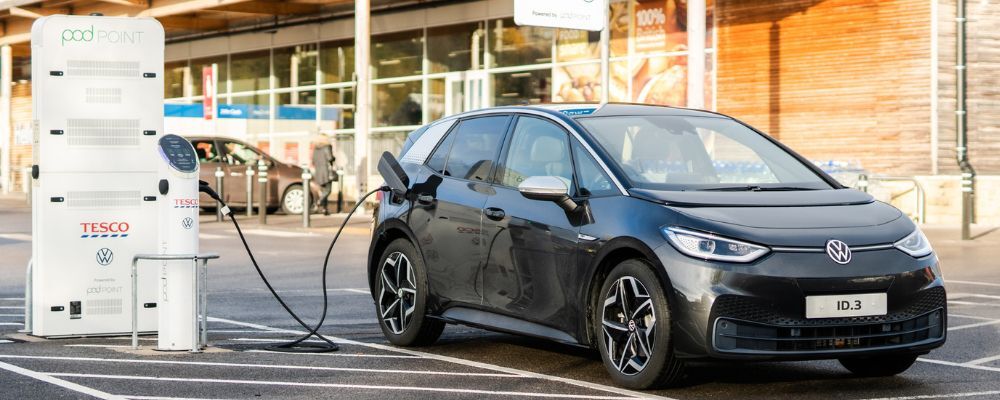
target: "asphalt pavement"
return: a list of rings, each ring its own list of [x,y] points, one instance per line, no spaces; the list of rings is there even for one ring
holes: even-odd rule
[[[0,399],[119,398],[147,399],[316,398],[384,399],[389,398],[569,398],[776,399],[924,399],[941,398],[1000,399],[1000,230],[977,226],[975,241],[959,241],[957,227],[924,227],[941,259],[949,294],[949,328],[947,345],[926,355],[906,373],[890,378],[854,378],[835,361],[746,363],[720,362],[694,364],[683,388],[637,393],[612,385],[596,352],[543,341],[460,326],[449,326],[435,345],[419,348],[397,348],[386,343],[378,327],[364,272],[370,216],[355,216],[335,249],[328,274],[330,309],[322,334],[341,344],[341,352],[309,355],[269,352],[267,346],[294,338],[304,330],[286,315],[256,276],[231,224],[214,222],[214,215],[202,215],[201,250],[221,254],[209,267],[209,322],[210,350],[200,354],[152,352],[155,336],[141,336],[142,351],[131,351],[128,337],[43,340],[17,333],[23,326],[24,271],[31,254],[30,210],[21,197],[0,197]],[[265,227],[241,215],[245,232],[266,274],[293,308],[309,321],[316,321],[322,305],[320,274],[323,254],[342,215],[314,216],[312,229],[301,228],[301,217],[272,215]]]

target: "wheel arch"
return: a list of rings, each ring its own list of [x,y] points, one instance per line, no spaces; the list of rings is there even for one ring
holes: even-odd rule
[[[408,240],[413,246],[424,265],[426,264],[422,251],[412,231],[404,222],[398,219],[388,219],[379,224],[375,229],[368,254],[367,271],[369,289],[374,300],[375,292],[375,287],[373,278],[382,252],[392,241],[402,238]]]
[[[586,339],[588,344],[592,346],[597,342],[594,330],[594,312],[598,306],[600,290],[605,279],[618,264],[629,259],[640,259],[648,263],[653,272],[659,279],[665,290],[671,314],[674,314],[672,309],[675,305],[673,287],[665,268],[659,260],[654,251],[642,241],[629,237],[622,237],[613,239],[601,247],[594,258],[592,264],[592,273],[586,288],[585,299],[587,306],[581,319],[586,322]],[[671,318],[672,325],[675,319]]]

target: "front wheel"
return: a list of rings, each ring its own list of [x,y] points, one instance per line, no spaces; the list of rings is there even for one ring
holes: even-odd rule
[[[845,358],[839,359],[840,363],[853,374],[864,377],[885,377],[899,374],[910,368],[915,362],[918,356],[916,355],[907,354],[903,355],[894,355],[858,358]]]
[[[305,193],[302,184],[293,184],[286,189],[281,200],[281,206],[283,213],[291,215],[298,215],[302,214],[304,207],[304,202],[303,204]]]
[[[602,285],[594,312],[595,332],[599,338],[598,345],[604,364],[613,381],[618,385],[634,389],[647,389],[677,385],[683,377],[684,363],[675,356],[672,346],[670,312],[665,290],[649,264],[642,260],[625,260],[613,269]]]
[[[393,344],[403,346],[421,346],[433,344],[442,333],[444,326],[442,321],[429,318],[425,315],[428,292],[426,272],[422,260],[411,243],[404,239],[396,239],[387,246],[380,258],[380,264],[376,271],[376,306],[380,328],[387,339]]]

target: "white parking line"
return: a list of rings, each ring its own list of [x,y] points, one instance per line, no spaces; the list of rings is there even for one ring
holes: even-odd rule
[[[949,311],[948,316],[950,317],[954,317],[970,319],[976,320],[991,321],[996,320],[996,318],[991,318],[971,315],[950,313]]]
[[[1000,324],[1000,320],[994,320],[990,321],[986,321],[977,323],[955,326],[947,328],[948,331],[953,331],[972,328],[984,326]]]
[[[969,297],[973,297],[989,299],[1000,299],[1000,296],[983,294],[971,293],[956,293],[950,294],[948,296],[949,299],[961,299]]]
[[[9,364],[0,362],[0,368],[12,372],[52,384],[77,392],[102,399],[123,399],[122,397],[113,395],[68,381],[56,378],[50,375],[40,373]]]
[[[485,395],[530,397],[553,398],[588,399],[623,399],[628,397],[612,396],[598,396],[565,394],[484,390],[453,388],[369,385],[293,382],[277,381],[234,380],[195,378],[176,378],[145,376],[64,373],[50,373],[49,376],[56,377],[68,377],[106,379],[159,381],[193,383],[214,383],[248,385],[289,386],[329,388],[338,388],[427,392],[472,394]]]
[[[66,344],[65,347],[83,347],[106,348],[131,348],[131,345],[112,345],[90,344]]]
[[[4,340],[0,339],[0,344],[15,343],[12,341],[8,340]]]
[[[263,364],[208,362],[158,360],[130,359],[117,359],[82,357],[41,356],[0,355],[0,358],[63,361],[122,363],[167,365],[201,366],[245,368],[304,370],[350,372],[398,374],[457,376],[466,376],[512,378],[524,378],[523,376],[501,373],[479,373],[436,371],[379,369],[335,367]]]
[[[996,355],[994,356],[986,357],[977,359],[963,363],[963,364],[968,365],[976,365],[985,364],[993,361],[1000,360],[1000,355]]]
[[[348,292],[356,293],[360,294],[369,295],[371,294],[369,290],[365,289],[346,288],[344,289],[329,289],[332,290],[340,290]]]
[[[361,342],[323,335],[328,339],[338,342],[417,356],[479,368],[532,377],[543,380],[560,382],[576,386],[638,398],[649,398],[665,400],[677,400],[667,397],[660,396],[594,383],[522,370],[447,356],[378,344]],[[236,325],[277,332],[300,334],[305,334],[305,332],[275,328],[262,325],[214,317],[209,317],[209,321],[228,323]]]
[[[945,284],[953,283],[969,285],[987,286],[992,287],[1000,287],[1000,284],[995,283],[983,282],[968,281],[954,280],[945,280]]]
[[[264,350],[247,350],[248,353],[262,353],[281,354],[286,355],[293,354],[297,356],[320,356],[337,357],[382,358],[411,359],[422,359],[422,357],[408,355],[388,354],[363,354],[338,352],[330,353],[292,353]]]
[[[866,400],[915,400],[932,399],[955,398],[987,396],[994,396],[1000,394],[1000,391],[985,391],[981,392],[951,393],[942,394],[922,395],[896,397],[865,399]]]
[[[957,300],[948,300],[947,302],[948,304],[963,305],[977,306],[981,306],[1000,307],[1000,303],[985,303],[973,302]]]
[[[989,367],[980,365],[960,363],[951,362],[947,361],[930,359],[924,358],[918,358],[918,361],[942,365],[964,368],[987,371],[996,372],[1000,372],[1000,368]]]

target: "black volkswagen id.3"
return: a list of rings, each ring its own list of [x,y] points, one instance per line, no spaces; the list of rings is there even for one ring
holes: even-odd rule
[[[733,118],[710,112],[656,106],[623,104],[577,105],[492,108],[445,118],[410,133],[396,165],[406,189],[380,199],[369,259],[369,278],[381,328],[390,342],[405,346],[429,345],[439,337],[446,323],[458,323],[597,349],[615,383],[630,388],[655,388],[678,383],[689,359],[791,360],[836,359],[851,372],[864,376],[888,376],[907,370],[918,356],[944,344],[946,336],[946,296],[936,254],[918,227],[898,209],[842,185],[783,144]]]

